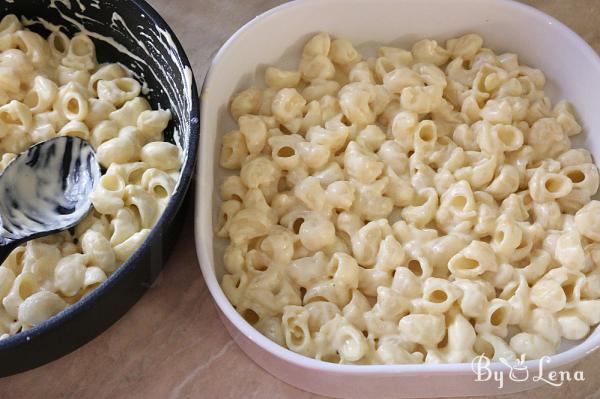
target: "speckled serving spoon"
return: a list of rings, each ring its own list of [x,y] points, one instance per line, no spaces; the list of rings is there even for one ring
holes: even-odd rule
[[[20,244],[29,240],[61,231],[76,225],[91,209],[90,194],[102,174],[93,149],[87,141],[77,137],[60,136],[34,145],[11,161],[0,176],[0,263],[2,263],[12,250]]]

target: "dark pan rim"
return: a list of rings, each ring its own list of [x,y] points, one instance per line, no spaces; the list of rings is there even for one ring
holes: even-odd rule
[[[101,295],[110,294],[111,289],[121,277],[127,275],[137,268],[145,266],[138,263],[143,253],[150,250],[150,244],[156,236],[162,233],[164,226],[172,223],[178,210],[180,209],[191,182],[196,160],[199,140],[199,100],[197,86],[193,70],[188,58],[178,38],[171,28],[155,9],[144,0],[130,0],[130,2],[146,15],[151,21],[170,35],[183,64],[192,71],[191,94],[190,129],[184,163],[181,169],[177,188],[160,217],[149,234],[138,249],[114,272],[99,286],[88,294],[56,315],[30,329],[0,340],[0,350],[23,344],[32,339],[60,327],[62,323],[73,319],[79,314],[86,311]]]

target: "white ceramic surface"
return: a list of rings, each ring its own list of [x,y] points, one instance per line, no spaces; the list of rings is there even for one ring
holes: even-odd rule
[[[214,239],[213,228],[219,202],[217,189],[224,173],[217,165],[221,134],[235,126],[227,110],[231,95],[253,83],[259,82],[265,67],[272,64],[287,68],[296,65],[302,44],[315,32],[326,31],[358,43],[361,50],[368,50],[370,43],[386,43],[406,48],[421,38],[445,39],[474,31],[484,36],[486,45],[498,52],[507,51],[518,53],[521,61],[545,71],[548,82],[546,91],[553,101],[565,98],[573,103],[586,133],[574,141],[574,145],[587,147],[596,158],[600,160],[600,136],[594,134],[600,127],[600,113],[596,109],[600,101],[600,59],[584,41],[560,22],[528,6],[504,0],[299,0],[273,9],[252,20],[234,34],[215,56],[205,82],[202,97],[200,151],[198,161],[196,208],[196,248],[205,281],[221,312],[225,326],[243,350],[267,371],[290,384],[308,391],[341,398],[360,398],[376,396],[380,398],[459,396],[464,395],[486,395],[515,392],[531,388],[544,382],[514,382],[509,379],[506,367],[496,363],[490,369],[504,372],[504,388],[499,392],[497,381],[477,382],[470,364],[357,366],[330,364],[301,356],[279,346],[257,332],[239,315],[228,301],[218,284],[223,273],[222,254],[225,242]],[[584,342],[562,344],[560,353],[552,356],[544,371],[565,369],[600,346],[600,329],[596,329]],[[525,362],[532,376],[537,373],[538,361]]]

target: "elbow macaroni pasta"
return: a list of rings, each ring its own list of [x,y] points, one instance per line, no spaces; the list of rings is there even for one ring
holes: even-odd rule
[[[178,147],[163,140],[163,132],[172,116],[169,110],[152,110],[147,100],[140,96],[141,86],[121,64],[97,64],[94,43],[83,33],[70,38],[58,30],[46,38],[23,28],[16,15],[6,15],[0,23],[0,41],[6,44],[0,53],[0,171],[21,152],[36,143],[58,135],[77,136],[88,140],[97,151],[98,159],[106,171],[91,196],[94,210],[74,229],[31,241],[15,249],[0,267],[0,339],[34,327],[82,298],[104,281],[141,245],[164,208],[176,185],[181,162]]]
[[[320,33],[307,41],[297,71],[268,67],[265,72],[266,90],[254,86],[235,95],[229,107],[240,128],[223,135],[220,166],[240,172],[226,178],[219,189],[222,201],[216,235],[231,240],[224,256],[223,290],[242,316],[270,339],[298,353],[325,361],[352,364],[436,363],[468,362],[481,353],[492,359],[536,358],[556,352],[562,339],[583,339],[600,319],[600,202],[591,199],[598,189],[600,177],[588,150],[570,148],[570,137],[582,131],[569,104],[563,101],[553,107],[543,90],[546,81],[542,71],[519,64],[517,54],[497,54],[483,47],[483,39],[474,33],[448,40],[445,47],[433,40],[420,40],[409,50],[382,46],[374,58],[364,58],[349,41]],[[110,184],[117,193],[124,184]]]

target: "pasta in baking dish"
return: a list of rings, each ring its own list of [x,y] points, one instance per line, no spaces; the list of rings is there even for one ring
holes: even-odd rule
[[[545,76],[540,70],[520,64],[516,53],[497,54],[483,46],[483,39],[474,33],[446,41],[445,48],[434,40],[418,40],[410,50],[381,46],[376,57],[364,58],[349,41],[318,33],[305,44],[297,70],[265,69],[266,88],[251,87],[233,96],[229,109],[240,127],[223,135],[220,166],[240,172],[224,178],[220,187],[221,204],[216,235],[231,240],[224,254],[225,273],[220,286],[241,315],[266,337],[298,353],[321,360],[349,364],[444,363],[469,362],[480,353],[492,359],[538,358],[556,351],[562,339],[583,339],[600,318],[600,202],[591,200],[599,185],[598,170],[586,149],[571,149],[570,137],[582,131],[568,102],[553,104],[544,92]]]
[[[74,229],[31,241],[15,249],[0,267],[0,339],[28,329],[44,321],[80,299],[105,280],[140,246],[161,214],[177,183],[181,161],[178,147],[163,140],[163,132],[172,116],[169,110],[152,110],[147,100],[141,96],[142,85],[120,64],[98,64],[93,43],[88,36],[80,33],[71,38],[58,30],[51,33],[47,39],[23,27],[16,15],[6,15],[0,23],[0,170],[31,145],[58,135],[76,136],[88,140],[96,150],[98,160],[106,171],[92,194],[93,211]]]

